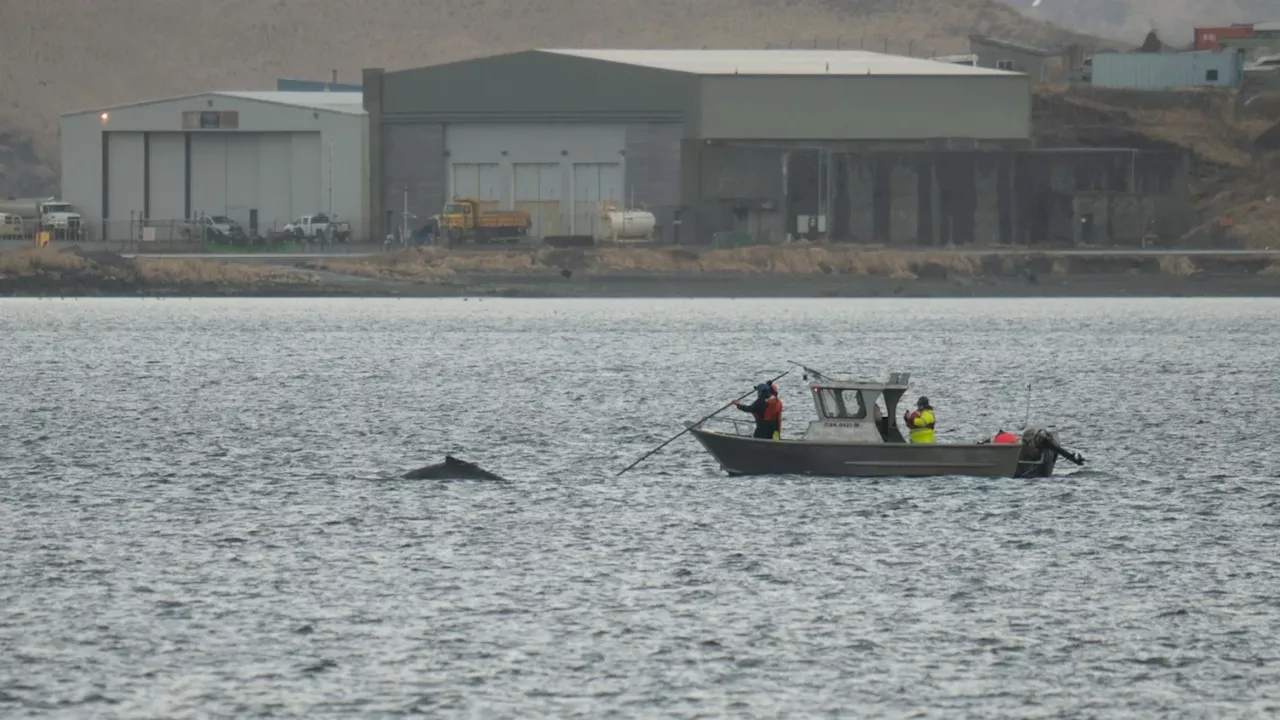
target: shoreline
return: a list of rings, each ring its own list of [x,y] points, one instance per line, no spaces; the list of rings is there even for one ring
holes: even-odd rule
[[[534,299],[543,298],[949,298],[1038,298],[1280,297],[1280,276],[1231,274],[1178,277],[1155,275],[1072,275],[1030,279],[1023,278],[901,279],[878,277],[839,277],[661,274],[546,276],[499,274],[460,276],[445,282],[414,282],[324,274],[318,283],[177,283],[148,285],[116,282],[88,283],[82,279],[44,278],[0,278],[0,297],[108,297],[385,298],[394,297],[417,298],[498,297]]]
[[[1273,255],[1212,254],[1152,256],[1112,255],[1070,256],[1016,249],[973,256],[943,252],[924,253],[799,246],[694,252],[684,248],[509,252],[409,250],[356,258],[225,260],[202,258],[130,258],[106,251],[36,250],[0,253],[0,297],[342,297],[685,298],[842,298],[1227,297],[1280,297],[1280,261]]]

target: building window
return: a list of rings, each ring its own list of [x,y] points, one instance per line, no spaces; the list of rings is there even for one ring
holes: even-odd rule
[[[1219,77],[1219,71],[1215,69],[1211,69],[1206,71],[1206,81],[1213,82],[1218,81]]]
[[[1014,70],[1014,64],[1012,60],[997,60],[997,69],[1010,71]]]

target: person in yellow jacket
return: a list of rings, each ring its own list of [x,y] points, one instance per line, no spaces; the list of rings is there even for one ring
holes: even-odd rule
[[[904,418],[909,432],[910,443],[927,444],[934,444],[935,432],[935,415],[927,397],[921,396],[918,401],[916,409],[907,413]]]

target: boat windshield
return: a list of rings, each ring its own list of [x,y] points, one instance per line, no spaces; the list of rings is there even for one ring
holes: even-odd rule
[[[820,390],[819,396],[824,413],[828,418],[847,419],[860,419],[866,417],[867,413],[861,390],[824,388]]]

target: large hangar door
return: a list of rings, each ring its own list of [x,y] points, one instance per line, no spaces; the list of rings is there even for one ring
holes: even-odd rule
[[[149,218],[155,224],[171,222],[185,218],[185,196],[186,180],[185,137],[183,133],[152,133],[149,138]]]
[[[613,205],[620,209],[624,209],[622,194],[623,182],[623,172],[621,163],[582,163],[573,165],[574,208],[573,235],[597,235],[602,225],[601,214],[606,205]]]
[[[213,133],[192,133],[191,138],[191,158],[190,181],[191,209],[192,214],[222,215],[226,214],[227,196],[227,167],[226,136]]]
[[[293,200],[293,215],[313,214],[327,211],[326,199],[321,197],[321,170],[322,166],[320,134],[313,132],[292,134],[291,147]]]
[[[292,187],[291,183],[292,167],[292,134],[283,133],[265,133],[259,136],[258,172],[259,182],[258,232],[264,236],[273,230],[278,230],[302,212],[295,213],[292,204]]]
[[[561,197],[562,175],[560,165],[553,163],[536,163],[522,164],[516,163],[514,167],[515,187],[515,209],[528,212],[531,220],[531,232],[533,237],[543,237],[562,234]]]
[[[502,196],[501,187],[501,177],[498,163],[453,163],[451,198],[470,198],[478,200],[482,213],[500,209]]]
[[[122,240],[141,236],[141,230],[131,227],[130,218],[140,219],[144,214],[145,203],[144,188],[144,135],[138,132],[112,132],[107,135],[108,149],[108,204],[106,216],[110,220],[107,231],[109,240]]]
[[[259,209],[259,135],[255,133],[246,133],[225,136],[227,163],[226,215],[248,230],[250,226],[251,210]]]

